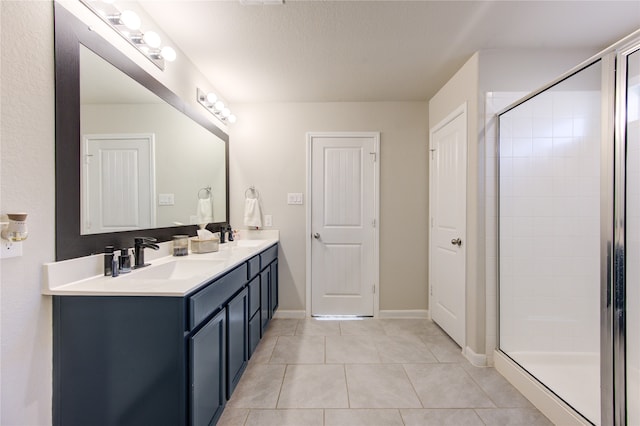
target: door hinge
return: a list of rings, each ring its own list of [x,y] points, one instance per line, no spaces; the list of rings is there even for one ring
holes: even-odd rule
[[[433,286],[430,286],[429,291],[429,295],[432,296],[433,294]]]
[[[376,162],[377,160],[377,153],[375,152],[370,152],[371,157],[372,155],[373,162]]]
[[[91,160],[93,156],[92,154],[86,154],[85,157],[85,164],[87,164],[87,165],[91,163]]]
[[[376,219],[374,218],[371,223],[372,227],[375,228],[376,226]]]
[[[431,160],[435,159],[434,158],[434,154],[436,150],[435,149],[431,149],[429,150],[431,153]]]
[[[376,288],[375,283],[372,287],[373,294],[377,293],[376,292]]]

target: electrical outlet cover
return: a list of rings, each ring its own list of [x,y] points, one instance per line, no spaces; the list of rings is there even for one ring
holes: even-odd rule
[[[5,258],[18,257],[22,256],[22,242],[13,242],[3,239],[2,238],[0,245],[0,258]]]

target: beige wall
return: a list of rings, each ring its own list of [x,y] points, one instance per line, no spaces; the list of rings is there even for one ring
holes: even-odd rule
[[[237,228],[244,228],[242,221],[244,190],[251,185],[256,185],[263,201],[263,214],[273,214],[273,228],[281,230],[280,286],[281,290],[280,310],[305,311],[305,277],[306,197],[304,206],[286,205],[286,192],[306,192],[306,133],[312,131],[377,131],[381,132],[380,195],[380,310],[426,310],[428,305],[427,286],[427,240],[428,174],[427,153],[428,127],[426,102],[382,102],[378,103],[290,103],[247,105],[233,105],[240,120],[230,128],[230,142],[231,225]]]
[[[20,210],[27,212],[30,237],[23,244],[24,256],[0,260],[0,368],[1,374],[0,425],[46,425],[51,423],[52,345],[51,312],[51,299],[40,295],[41,264],[54,260],[54,90],[53,59],[53,11],[51,2],[17,2],[1,1],[0,5],[1,33],[1,132],[0,215]]]

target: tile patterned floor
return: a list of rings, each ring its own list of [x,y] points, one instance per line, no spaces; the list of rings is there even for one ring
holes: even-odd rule
[[[370,319],[359,321],[333,321],[276,319],[271,322],[219,422],[219,426],[365,426],[418,425],[422,426],[507,425],[545,426],[553,424],[534,407],[493,368],[477,368],[468,363],[460,353],[460,349],[433,321],[417,319]]]

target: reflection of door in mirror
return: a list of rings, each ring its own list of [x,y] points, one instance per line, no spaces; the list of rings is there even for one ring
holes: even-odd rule
[[[154,134],[109,134],[107,135],[85,135],[82,147],[82,179],[81,183],[82,227],[81,234],[89,234],[144,229],[156,227],[156,215],[154,198],[155,185]]]

